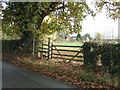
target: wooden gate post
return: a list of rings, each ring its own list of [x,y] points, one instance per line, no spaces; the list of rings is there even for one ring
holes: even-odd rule
[[[35,55],[35,37],[33,37],[33,49],[32,52],[33,50],[32,54]]]
[[[40,54],[40,57],[43,57],[43,41],[40,49],[41,49],[40,52],[41,50]]]
[[[48,39],[48,60],[52,59],[51,58],[51,42],[49,41],[51,41],[49,37]]]
[[[53,48],[53,42],[51,45],[51,58],[52,60]]]

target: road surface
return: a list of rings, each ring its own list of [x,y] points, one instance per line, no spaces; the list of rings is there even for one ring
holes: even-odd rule
[[[39,74],[39,73],[27,70],[25,70],[14,65],[7,62],[2,62],[2,88],[75,88],[75,86],[69,85],[64,83],[64,82],[57,80],[53,78],[48,77],[44,75]]]

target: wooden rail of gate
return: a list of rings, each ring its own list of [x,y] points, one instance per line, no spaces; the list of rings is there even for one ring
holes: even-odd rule
[[[82,49],[82,46],[74,46],[60,45],[52,45],[52,53],[52,58],[56,58],[65,60],[69,60],[69,62],[72,61],[78,61],[78,62],[82,61],[81,58],[83,58],[83,55],[78,55],[82,53],[82,50],[72,50],[66,49],[68,50],[63,49],[59,49],[56,47],[61,47],[65,48],[63,47],[69,48],[67,47],[74,48],[78,48]],[[66,53],[70,52],[75,53],[75,55],[67,54],[61,54],[61,51]],[[75,59],[76,57],[80,59]],[[53,52],[54,51],[56,51],[56,53]],[[65,58],[68,57],[70,58]],[[54,56],[55,55],[57,56]]]
[[[39,47],[38,48],[38,54],[40,51],[40,57],[43,59],[47,59],[48,57],[47,53],[48,51],[48,44],[43,44]],[[46,47],[45,48],[45,46],[46,46]]]
[[[40,52],[40,57],[43,59],[47,59],[47,60],[51,59],[51,51],[52,53],[51,49],[51,45],[50,38],[48,40],[48,44],[41,43],[43,44],[39,47],[37,48],[39,48],[38,52]]]

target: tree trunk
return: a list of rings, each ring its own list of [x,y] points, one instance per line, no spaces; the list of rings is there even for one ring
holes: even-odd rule
[[[33,50],[33,36],[34,38],[32,31],[24,31],[23,36],[22,36],[20,44],[22,45],[20,45],[22,49],[22,51],[24,51],[24,53],[28,54],[32,54]]]
[[[39,34],[36,38],[35,36],[35,54],[37,57],[38,53],[39,41]]]

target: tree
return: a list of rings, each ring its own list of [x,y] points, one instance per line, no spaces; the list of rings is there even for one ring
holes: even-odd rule
[[[3,7],[1,1],[0,4],[0,32],[2,28],[1,24],[2,26],[2,17],[3,19],[2,14]]]
[[[89,33],[86,33],[85,36],[87,38],[90,40],[92,40],[92,38]]]
[[[95,39],[98,40],[102,40],[103,38],[103,34],[99,32],[96,32],[96,34]]]
[[[47,34],[48,31],[49,33],[49,29],[44,30],[44,26],[45,28],[46,26],[50,28],[49,26],[53,27],[56,26],[55,23],[56,20],[58,26],[59,25],[63,24],[61,25],[68,27],[71,32],[75,32],[73,31],[72,30],[72,26],[71,22],[73,21],[77,24],[74,24],[75,30],[80,30],[81,26],[79,25],[80,21],[82,21],[86,15],[90,10],[88,6],[85,2],[73,3],[74,2],[70,3],[70,2],[66,4],[62,2],[40,2],[42,3],[34,2],[10,2],[9,1],[8,6],[4,12],[4,16],[3,25],[4,23],[3,27],[5,30],[4,26],[10,26],[11,24],[19,28],[16,30],[19,31],[23,34],[21,39],[23,44],[24,45],[26,49],[31,50],[32,44],[33,37],[34,35],[39,36],[41,34]],[[44,18],[48,15],[50,15],[54,20],[50,25],[43,23]],[[57,12],[54,11],[58,10],[57,11]],[[85,14],[82,13],[84,12]],[[27,43],[30,42],[32,43]],[[58,20],[60,21],[57,21]]]
[[[65,31],[62,30],[58,32],[57,32],[56,36],[57,34],[57,41],[62,41],[66,40],[69,36],[69,30],[63,30]]]
[[[88,38],[88,41],[94,39],[89,35],[91,34],[87,33],[83,36],[81,36],[81,40],[86,41]]]
[[[79,33],[82,27],[80,23],[86,16],[86,15],[90,14],[93,16],[95,16],[95,14],[88,6],[86,2],[7,2],[8,6],[4,12],[3,27],[4,31],[6,28],[5,26],[9,27],[12,23],[12,25],[17,27],[17,29],[13,29],[18,31],[23,34],[21,39],[24,46],[29,50],[32,46],[32,41],[34,36],[36,36],[36,39],[38,39],[38,36],[42,34],[49,34],[49,33],[51,29],[57,26],[58,28],[61,24],[63,26],[70,31],[70,33],[74,32],[77,33],[77,32]],[[46,16],[48,16],[48,15],[52,18],[53,22],[49,23],[49,25],[44,23],[43,21]],[[71,23],[72,21],[74,24],[74,25]],[[55,31],[58,29],[57,27]],[[100,7],[102,6],[97,5]],[[46,27],[47,27],[47,29],[45,29]],[[52,28],[50,29],[48,29],[48,28]],[[29,42],[31,43],[26,43]]]
[[[81,35],[79,34],[78,33],[76,39],[77,41],[81,40]]]
[[[107,16],[110,17],[115,20],[119,18],[118,17],[120,18],[119,14],[120,16],[120,9],[119,11],[120,7],[120,3],[119,0],[99,0],[101,1],[96,0],[95,3],[95,5],[97,12],[100,12],[104,6],[107,10]]]

